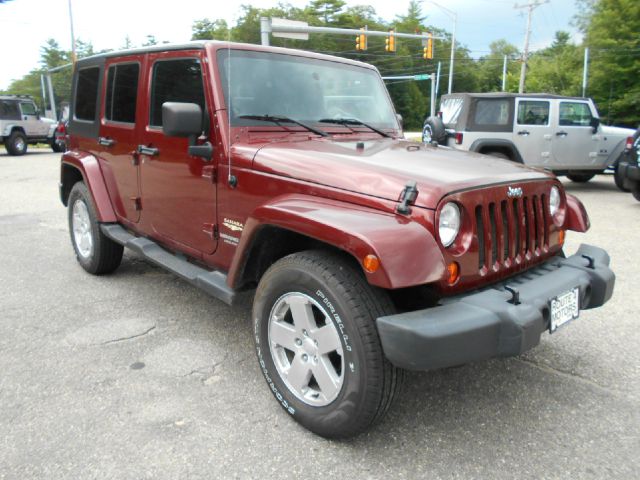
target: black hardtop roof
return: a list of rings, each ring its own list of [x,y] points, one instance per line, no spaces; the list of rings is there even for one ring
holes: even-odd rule
[[[106,52],[80,59],[77,62],[78,66],[82,67],[84,63],[89,63],[102,58],[110,58],[131,55],[157,52],[187,50],[200,49],[204,49],[208,44],[227,45],[233,48],[234,46],[249,50],[275,53],[290,54],[333,61],[339,61],[343,63],[365,67],[378,70],[370,64],[363,62],[342,57],[317,53],[305,50],[277,47],[235,42],[212,40],[197,40],[183,43],[163,44],[124,50]]]
[[[459,97],[478,98],[519,98],[523,97],[541,99],[554,99],[577,100],[586,101],[590,98],[580,97],[564,96],[555,94],[539,93],[525,93],[521,94],[517,93],[502,92],[472,93],[463,92],[459,93],[455,93],[442,95],[442,99]]]

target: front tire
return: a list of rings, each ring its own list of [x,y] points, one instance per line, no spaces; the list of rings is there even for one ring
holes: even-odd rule
[[[27,138],[23,133],[18,131],[13,131],[5,142],[5,147],[7,151],[10,155],[17,156],[24,155],[27,151]]]
[[[77,182],[71,190],[68,201],[68,221],[71,240],[78,262],[87,272],[97,275],[111,273],[120,265],[123,254],[123,246],[114,242],[101,232],[96,213],[90,193],[83,182]]]
[[[315,433],[328,438],[344,438],[356,435],[368,429],[385,415],[401,385],[402,371],[392,366],[384,356],[375,324],[376,318],[393,312],[393,307],[386,293],[369,286],[361,272],[344,258],[336,254],[323,251],[306,251],[290,255],[273,264],[262,278],[256,292],[253,310],[254,333],[258,360],[265,379],[280,405],[299,423]]]

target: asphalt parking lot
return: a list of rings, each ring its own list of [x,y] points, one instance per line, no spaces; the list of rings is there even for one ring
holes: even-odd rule
[[[66,212],[58,200],[59,155],[35,151],[23,157],[0,155],[0,479],[279,478],[416,478],[631,479],[640,476],[640,336],[638,328],[640,269],[640,202],[616,189],[611,176],[601,175],[584,186],[566,182],[567,189],[585,203],[593,225],[588,234],[568,234],[567,251],[572,253],[582,241],[607,248],[618,280],[614,297],[604,308],[582,313],[581,318],[553,336],[545,335],[539,347],[523,357],[485,362],[441,371],[409,374],[403,392],[385,421],[371,432],[348,442],[327,441],[311,434],[293,422],[272,397],[257,366],[249,324],[251,295],[233,309],[127,252],[122,265],[112,276],[91,277],[76,263],[67,230]]]

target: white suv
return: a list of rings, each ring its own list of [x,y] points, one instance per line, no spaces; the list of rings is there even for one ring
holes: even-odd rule
[[[567,175],[572,181],[585,182],[609,167],[615,168],[623,152],[626,138],[633,134],[633,130],[601,125],[597,110],[591,99],[543,94],[475,93],[460,93],[442,96],[439,117],[428,117],[423,128],[423,142],[436,141],[450,147],[492,155],[553,171],[556,175]]]
[[[55,121],[41,116],[35,103],[30,96],[20,95],[1,95],[0,100],[0,143],[4,144],[5,148],[10,155],[22,155],[27,152],[27,144],[48,143],[56,153],[61,151],[54,139],[54,133],[57,125]]]

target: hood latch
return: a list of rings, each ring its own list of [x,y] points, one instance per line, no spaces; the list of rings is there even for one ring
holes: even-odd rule
[[[412,212],[409,205],[414,203],[418,195],[417,185],[416,181],[409,181],[401,193],[400,198],[400,204],[397,205],[396,209],[397,213],[407,215]]]

